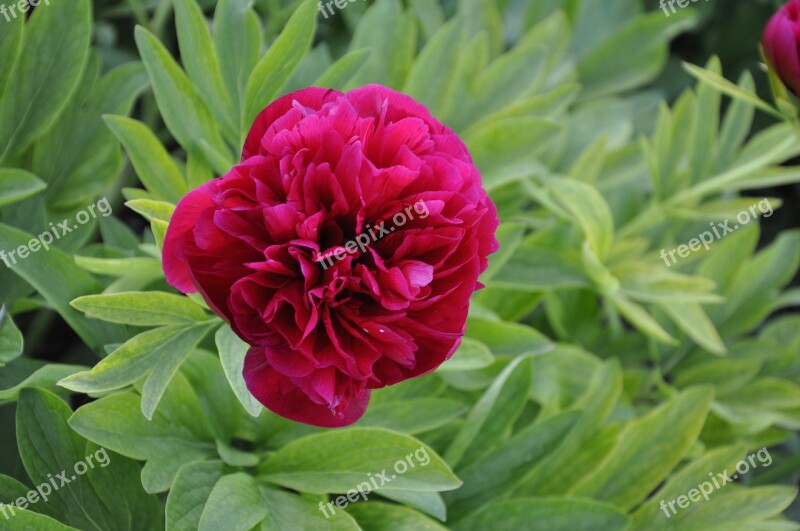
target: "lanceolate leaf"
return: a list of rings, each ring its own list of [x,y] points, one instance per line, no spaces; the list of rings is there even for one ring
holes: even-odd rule
[[[619,444],[592,475],[586,478],[572,489],[572,494],[610,502],[624,509],[630,509],[645,497],[681,459],[693,444],[703,426],[713,395],[709,388],[697,388],[685,392],[641,418],[631,422],[621,434]]]
[[[208,104],[212,114],[230,142],[238,142],[239,130],[238,117],[235,113],[232,100],[224,84],[218,59],[202,12],[195,0],[175,0],[176,25],[181,53],[181,60],[190,80]]]
[[[139,178],[146,188],[157,198],[177,203],[188,191],[187,184],[181,173],[164,148],[149,128],[138,121],[120,116],[105,116],[105,121],[108,127],[124,146],[129,156]]]
[[[220,328],[216,335],[216,342],[223,370],[234,393],[251,416],[258,416],[264,408],[247,389],[243,376],[244,358],[250,346],[245,343],[226,325]]]
[[[249,128],[258,113],[274,99],[279,89],[289,78],[310,46],[316,27],[317,6],[313,0],[303,0],[279,36],[262,59],[258,63],[252,72],[248,81],[245,95],[245,110],[243,123]]]
[[[188,78],[163,45],[153,34],[141,27],[136,27],[136,41],[144,64],[149,74],[153,91],[165,122],[173,135],[184,148],[191,151],[199,150],[199,139],[205,140],[212,146],[223,151],[227,149],[219,134],[217,127],[207,106],[200,97]]]
[[[241,137],[245,132],[249,124],[239,123],[244,114],[243,110],[246,85],[250,74],[260,57],[263,38],[261,24],[257,16],[251,8],[253,0],[220,0],[217,4],[214,21],[214,43],[224,81],[231,98]]]
[[[19,62],[0,102],[0,147],[0,162],[24,149],[38,136],[45,132],[68,103],[75,90],[87,60],[91,33],[90,0],[51,0],[45,9],[36,9],[24,27],[24,40],[19,56],[26,59]],[[9,31],[13,34],[19,22],[9,25],[3,21],[3,33]],[[28,57],[40,57],[40,61],[29,61]],[[7,69],[7,63],[3,62],[3,70]],[[59,97],[48,97],[55,93]]]
[[[185,297],[162,292],[134,292],[87,296],[78,298],[71,302],[72,306],[84,312],[88,316],[112,322],[140,326],[161,326],[190,323],[204,320],[208,317],[201,307]]]
[[[2,99],[5,90],[13,72],[22,46],[22,42],[24,17],[17,17],[6,22],[4,30],[0,35],[0,64],[5,65],[0,74],[0,100]]]
[[[23,200],[44,190],[47,185],[38,178],[32,174],[23,170],[7,168],[0,168],[0,207]]]
[[[57,249],[46,250],[40,247],[39,251],[31,254],[14,264],[10,264],[13,271],[39,291],[91,348],[98,349],[108,343],[113,343],[124,337],[124,330],[119,326],[87,319],[69,305],[70,301],[82,295],[99,292],[102,286],[76,265],[68,255]],[[15,249],[28,246],[34,236],[0,223],[0,249]]]
[[[452,490],[461,485],[446,463],[431,449],[417,440],[405,435],[377,428],[350,428],[342,431],[330,431],[301,438],[284,446],[258,468],[264,479],[272,483],[297,490],[314,493],[341,492],[356,488],[364,482],[370,482],[373,475],[385,472],[386,478],[376,477],[372,484],[380,488],[388,479],[390,487],[424,491]],[[401,459],[407,466],[395,466]]]

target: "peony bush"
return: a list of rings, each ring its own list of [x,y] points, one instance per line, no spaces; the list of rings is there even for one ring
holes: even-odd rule
[[[742,36],[756,49],[763,37],[764,68],[732,73],[716,55],[683,67],[694,81],[674,99],[664,92],[663,78],[676,75],[669,44],[701,20],[692,7],[669,15],[638,0],[579,1],[387,0],[348,3],[326,13],[312,0],[129,1],[50,0],[22,16],[0,23],[0,273],[0,529],[67,530],[523,529],[538,530],[798,529],[798,433],[800,425],[800,323],[797,316],[800,233],[788,227],[772,238],[762,228],[783,205],[781,191],[800,182],[793,31],[796,1],[779,11],[763,32]],[[772,102],[756,94],[756,80],[770,83]]]

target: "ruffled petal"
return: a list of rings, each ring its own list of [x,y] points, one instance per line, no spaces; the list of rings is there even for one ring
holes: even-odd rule
[[[184,250],[187,245],[194,245],[193,229],[203,212],[214,207],[214,203],[212,195],[216,185],[213,180],[185,195],[178,204],[171,218],[166,235],[162,255],[162,262],[167,282],[183,293],[190,293],[199,291],[194,284]]]
[[[258,155],[261,148],[261,142],[267,131],[273,124],[290,110],[297,103],[304,107],[317,111],[327,102],[333,101],[342,94],[336,90],[316,87],[311,87],[287,94],[273,102],[259,113],[250,129],[243,148],[242,157],[243,161],[253,156]]]
[[[291,379],[275,370],[270,366],[263,350],[258,347],[252,347],[246,355],[243,374],[249,390],[262,404],[275,413],[288,419],[316,426],[329,428],[346,426],[354,423],[365,413],[370,396],[370,392],[367,388],[359,395],[351,399],[343,409],[335,411],[327,404],[315,402],[299,387]],[[312,384],[323,393],[333,393],[329,382],[316,380]]]

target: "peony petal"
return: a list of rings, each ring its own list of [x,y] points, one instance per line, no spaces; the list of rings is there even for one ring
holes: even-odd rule
[[[164,243],[162,258],[164,272],[168,283],[183,293],[197,292],[184,253],[184,247],[189,244],[194,245],[193,231],[198,219],[204,211],[214,207],[214,202],[212,196],[216,189],[216,182],[212,181],[188,193],[178,204],[169,224]]]
[[[340,413],[336,413],[326,406],[313,402],[292,380],[273,369],[268,363],[263,350],[259,347],[251,347],[245,358],[243,374],[249,390],[262,404],[275,413],[291,420],[321,427],[340,427],[353,424],[365,413],[370,397],[370,390],[365,390],[358,396],[352,399]]]
[[[324,104],[342,96],[340,92],[330,89],[315,87],[310,87],[305,89],[293,92],[285,95],[272,103],[259,113],[250,129],[243,148],[242,159],[243,161],[253,156],[258,155],[261,149],[261,142],[262,138],[273,123],[289,111],[294,108],[295,102],[299,103],[303,106],[316,110],[321,109]]]

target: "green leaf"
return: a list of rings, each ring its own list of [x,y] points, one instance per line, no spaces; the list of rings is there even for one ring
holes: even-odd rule
[[[405,435],[377,428],[349,428],[344,430],[330,431],[307,436],[289,443],[274,453],[258,469],[265,480],[291,489],[312,493],[341,492],[357,488],[362,484],[370,485],[371,475],[385,473],[393,488],[426,491],[450,490],[459,487],[461,483],[442,459],[431,449],[417,440]],[[376,477],[378,493],[386,480]],[[408,470],[402,472],[403,467],[396,464],[403,462]]]
[[[133,199],[124,204],[134,211],[145,217],[148,221],[159,220],[168,223],[175,209],[175,205],[166,202],[147,199]]]
[[[368,48],[372,49],[372,53],[367,63],[351,80],[347,88],[350,89],[370,83],[378,83],[400,91],[408,75],[417,50],[417,28],[413,16],[405,12],[402,3],[397,0],[377,0],[360,19],[355,29],[348,52]]]
[[[79,531],[78,529],[66,525],[48,516],[34,512],[17,508],[14,508],[11,521],[15,524],[12,526],[6,523],[6,519],[0,520],[0,530],[3,531],[33,530],[38,531]]]
[[[785,231],[768,247],[762,250],[739,270],[733,280],[731,289],[725,294],[727,299],[726,304],[715,307],[710,316],[723,335],[746,332],[759,325],[772,310],[772,302],[775,298],[779,289],[789,283],[800,265],[800,231]]]
[[[712,293],[715,287],[715,283],[709,279],[698,277],[691,277],[669,271],[660,264],[647,265],[641,263],[624,265],[614,268],[612,272],[618,279],[621,285],[621,292],[626,295],[641,302],[664,304],[675,303],[720,303],[724,300],[718,295]]]
[[[727,358],[714,359],[694,364],[688,367],[678,369],[675,373],[673,385],[681,389],[698,385],[714,385],[718,394],[723,394],[733,390],[737,390],[750,382],[758,375],[764,362],[760,360],[737,359]]]
[[[117,454],[109,453],[91,442],[87,447],[86,454],[93,454],[97,458],[98,453],[107,455],[106,464],[90,469],[87,474],[92,485],[99,498],[105,506],[109,507],[116,519],[116,528],[133,530],[140,527],[146,529],[161,529],[163,525],[163,506],[157,497],[147,494],[143,489],[139,476],[141,470],[138,464],[134,461]]]
[[[287,81],[281,88],[279,92],[285,94],[311,86],[317,86],[315,80],[319,77],[320,73],[328,70],[332,65],[334,61],[327,43],[323,42],[309,50],[311,51],[304,55],[294,72]]]
[[[105,123],[126,149],[138,177],[142,183],[155,197],[176,203],[188,192],[187,184],[180,171],[153,132],[144,124],[136,120],[121,116],[113,116],[109,115],[104,117]]]
[[[151,420],[155,411],[169,384],[183,363],[206,335],[219,322],[213,321],[194,325],[187,328],[155,350],[149,357],[153,362],[152,369],[143,386],[142,391],[141,409],[146,419]]]
[[[501,7],[497,3],[490,0],[458,0],[458,15],[463,18],[462,24],[470,35],[482,33],[488,37],[487,41],[490,46],[490,55],[493,57],[501,53],[505,47],[503,31],[503,23],[501,11]]]
[[[535,239],[535,234],[522,240],[519,248],[493,276],[489,282],[491,286],[516,291],[521,291],[539,293],[558,289],[588,287],[590,285],[580,262],[580,257],[576,257],[573,253],[556,251],[542,247]]]
[[[312,85],[313,86],[332,88],[338,90],[342,90],[371,57],[371,51],[368,49],[363,49],[350,52],[343,56],[328,68]]]
[[[65,402],[51,393],[36,389],[25,389],[20,392],[18,403],[16,421],[17,442],[21,458],[30,479],[36,485],[49,482],[48,474],[66,471],[68,481],[77,479],[73,468],[75,463],[84,459],[85,441],[79,436],[70,430],[67,421],[72,412]],[[103,522],[108,515],[100,506],[89,506],[83,478],[73,483],[66,484],[63,489],[54,490],[44,512],[53,515],[62,515],[66,521],[81,528],[92,526],[94,517]]]
[[[261,495],[258,485],[253,477],[243,472],[224,476],[217,481],[211,492],[199,522],[198,531],[216,531],[220,529],[229,529],[233,531],[249,531],[266,517],[268,513],[268,509]]]
[[[673,523],[686,516],[682,512],[678,514],[676,520],[671,519],[677,515],[661,512],[660,504],[661,500],[669,502],[681,495],[685,495],[692,489],[707,481],[711,483],[708,473],[719,473],[725,470],[734,468],[736,464],[746,451],[746,447],[738,446],[724,447],[712,450],[690,463],[675,474],[646,502],[639,507],[633,515],[632,530],[648,531],[668,528]],[[724,518],[726,514],[719,514],[719,518]],[[713,501],[702,501],[702,503],[713,503]],[[669,514],[670,521],[664,517]]]
[[[217,452],[225,464],[235,467],[252,467],[257,465],[261,461],[258,455],[251,452],[242,451],[227,444],[217,439],[216,444]]]
[[[243,341],[233,332],[229,326],[225,325],[218,330],[215,337],[221,364],[230,386],[237,398],[251,416],[256,417],[263,411],[263,407],[248,389],[243,377],[244,358],[249,348],[248,344]]]
[[[10,315],[7,314],[4,307],[0,307],[0,367],[21,355],[23,350],[23,336],[13,321]]]
[[[458,417],[468,409],[464,404],[456,400],[432,398],[420,398],[404,400],[372,402],[367,411],[357,424],[361,427],[371,427],[384,428],[403,433],[415,434],[441,427]]]
[[[753,121],[754,107],[744,100],[735,99],[726,112],[719,135],[717,143],[717,158],[714,170],[718,172],[730,166],[736,154],[748,136]],[[752,93],[754,89],[754,82],[751,74],[746,71],[741,74],[738,86],[743,91]]]
[[[120,277],[128,275],[135,272],[157,272],[163,274],[163,270],[159,261],[149,257],[115,258],[107,259],[75,255],[74,262],[81,268],[93,274],[115,277]]]
[[[782,120],[783,118],[782,114],[766,102],[762,100],[752,91],[738,86],[716,73],[688,63],[683,63],[684,69],[695,78],[708,84],[725,94],[736,100],[742,101],[753,107],[757,108]]]
[[[219,358],[210,352],[200,349],[196,349],[182,366],[180,378],[185,378],[191,386],[208,425],[214,438],[218,441],[232,441],[235,437],[240,437],[241,429],[248,429],[244,426],[239,427],[248,420],[243,409],[232,392],[223,372]]]
[[[489,174],[485,178],[485,186],[491,187],[496,179],[493,175],[500,175],[501,170],[515,164],[520,164],[524,161],[538,157],[547,149],[548,145],[562,128],[557,122],[546,118],[532,117],[522,117],[495,120],[491,122],[484,122],[464,133],[464,141],[468,146],[476,164],[481,171]]]
[[[571,494],[610,502],[626,510],[633,508],[647,496],[680,461],[695,442],[704,424],[713,396],[710,388],[696,388],[684,392],[644,416],[629,423],[620,435],[620,442],[595,471],[572,489]]]
[[[514,357],[527,354],[540,354],[553,349],[553,343],[545,336],[533,328],[522,324],[488,320],[476,317],[470,317],[467,322],[467,337],[482,343],[490,349],[495,356],[510,356]]]
[[[85,370],[87,367],[76,365],[68,365],[52,363],[45,363],[25,357],[19,357],[4,366],[0,372],[0,404],[15,400],[22,389],[31,388],[38,388],[56,392],[60,390],[57,385],[58,381],[72,374]]]
[[[150,223],[154,238],[159,250],[163,250],[164,242],[168,228],[168,223],[157,219],[153,219]]]
[[[274,99],[282,85],[289,79],[302,58],[310,48],[316,28],[317,6],[313,0],[303,0],[282,31],[265,55],[254,68],[248,80],[246,89],[244,123],[248,126],[253,123],[258,113],[268,105]]]
[[[225,132],[228,139],[235,144],[239,139],[239,116],[235,114],[232,101],[224,83],[217,55],[202,11],[195,0],[174,0],[177,35],[181,54],[181,61],[191,81],[208,105],[212,114]]]
[[[175,480],[167,497],[166,506],[166,531],[194,531],[198,529],[203,510],[216,483],[225,474],[226,466],[220,461],[207,461],[190,463],[182,467],[176,475]]]
[[[88,316],[110,322],[140,326],[161,326],[181,324],[189,324],[196,321],[206,320],[208,316],[202,308],[186,297],[163,292],[149,291],[145,292],[131,292],[102,295],[94,295],[81,297],[71,302],[73,307],[83,312]]]
[[[459,109],[458,116],[454,116],[452,125],[454,129],[459,130],[491,114],[502,110],[518,102],[524,95],[534,93],[541,84],[549,67],[554,48],[552,43],[539,42],[526,37],[512,50],[501,56],[487,67],[471,84],[467,99]]]
[[[103,242],[107,247],[119,250],[128,251],[136,251],[141,243],[139,237],[135,234],[131,228],[118,218],[114,217],[100,218],[100,226],[101,238]]]
[[[251,8],[253,0],[220,0],[217,4],[214,21],[214,32],[213,39],[224,81],[231,97],[240,132],[246,132],[249,125],[240,123],[243,114],[245,88],[249,77],[260,57],[263,38],[260,20]]]
[[[353,516],[358,523],[359,527],[365,531],[398,531],[405,530],[426,531],[444,531],[448,529],[424,515],[412,509],[401,506],[378,502],[369,502],[367,503],[355,503],[347,507],[347,511]]]
[[[737,528],[744,529],[768,529],[768,519],[778,516],[791,505],[797,496],[797,491],[796,487],[780,486],[766,486],[745,489],[727,490],[715,494],[715,498],[709,502],[698,502],[693,512],[680,521],[684,522],[681,528],[690,529],[700,529],[711,531],[724,531]],[[677,515],[672,517],[678,521]]]
[[[206,437],[210,437],[202,412],[188,383],[179,375],[168,388],[162,406],[150,422],[141,413],[139,396],[131,392],[115,393],[79,408],[69,421],[71,427],[83,436],[102,446],[133,459],[148,461],[142,472],[142,483],[146,491],[152,493],[163,492],[169,489],[178,470],[185,464],[208,458],[216,453],[214,446]]]
[[[37,194],[46,188],[46,184],[34,175],[24,170],[8,168],[0,168],[0,207],[21,201]]]
[[[336,508],[334,514],[328,514],[329,510],[323,513],[318,503],[292,493],[261,487],[261,495],[268,508],[268,514],[261,527],[261,531],[268,531],[274,529],[311,529],[325,531],[358,531],[360,528],[349,514]]]
[[[72,412],[63,401],[53,394],[40,390],[26,390],[21,393],[17,414],[17,437],[23,463],[34,485],[46,485],[56,474],[63,473],[60,488],[54,489],[47,500],[43,496],[39,503],[47,502],[42,508],[47,513],[55,512],[70,524],[82,529],[134,529],[139,525],[150,528],[160,522],[161,507],[157,500],[143,492],[137,477],[140,470],[137,465],[119,455],[109,454],[106,449],[90,445],[81,437],[71,430],[67,422]],[[78,463],[84,464],[81,470]]]
[[[50,0],[51,4],[45,9],[36,9],[25,24],[23,45],[19,54],[20,58],[41,57],[40,61],[21,60],[14,71],[0,105],[0,161],[14,155],[28,147],[30,143],[47,130],[69,102],[77,87],[87,61],[91,31],[90,1],[86,0]],[[4,23],[3,32],[13,31],[14,25],[9,26]],[[48,94],[58,94],[58,97],[47,97]]]
[[[489,366],[494,361],[494,357],[488,347],[481,342],[471,338],[465,337],[452,357],[442,364],[437,371],[442,372],[446,372],[470,370],[480,369]]]
[[[156,37],[141,26],[136,26],[135,37],[141,57],[150,78],[153,91],[164,121],[176,140],[188,151],[199,150],[199,141],[204,140],[212,146],[225,152],[227,148],[221,138],[209,109],[194,88],[192,84],[167,50]]]
[[[462,19],[454,18],[442,27],[425,46],[411,68],[402,91],[408,94],[428,107],[435,116],[443,116],[449,113],[450,109],[455,103],[455,95],[463,62],[462,49],[466,37],[465,28]]]
[[[515,359],[508,365],[481,397],[467,416],[463,426],[444,454],[444,458],[452,467],[456,467],[459,463],[468,464],[495,448],[510,434],[511,428],[527,402],[532,378],[532,362],[530,356],[524,356]]]
[[[5,90],[14,70],[23,42],[23,33],[24,17],[17,17],[6,22],[4,30],[0,35],[0,64],[6,65],[0,73],[0,99],[3,97]]]
[[[794,429],[800,424],[793,412],[800,408],[800,387],[786,380],[769,377],[762,377],[741,388],[732,390],[720,395],[714,405],[713,409],[716,415],[722,418],[731,424],[747,426],[747,430],[755,432],[775,424]]]
[[[493,498],[499,498],[502,493],[511,491],[515,487],[537,462],[547,458],[548,454],[555,450],[580,417],[580,413],[576,411],[569,411],[540,422],[532,423],[492,451],[459,471],[459,475],[464,483],[462,488],[446,493],[445,497],[452,515],[459,515],[476,512]]]
[[[518,223],[502,223],[498,228],[495,235],[501,248],[494,254],[486,270],[480,277],[481,282],[488,283],[505,265],[511,258],[522,242],[525,231],[523,226]]]
[[[48,183],[45,198],[49,206],[55,209],[78,208],[95,201],[98,196],[105,195],[114,184],[123,166],[122,152],[117,141],[109,132],[102,119],[103,114],[129,114],[135,100],[148,86],[147,75],[142,64],[138,62],[127,63],[113,69],[98,80],[99,67],[94,59],[91,66],[87,67],[81,87],[72,102],[43,137],[37,140],[33,155],[32,171]]]
[[[29,490],[28,486],[13,478],[2,474],[0,474],[0,498],[11,501],[19,499],[21,497],[26,497]]]
[[[421,511],[442,521],[446,521],[447,517],[447,509],[441,495],[436,492],[428,492],[400,489],[394,489],[390,487],[383,487],[380,492],[381,496],[390,500],[395,501],[407,506]]]
[[[188,334],[193,336],[198,332],[194,327],[183,325],[174,325],[150,330],[134,336],[88,371],[73,375],[59,382],[61,386],[76,392],[91,393],[102,393],[122,388],[134,382],[152,370],[159,356],[170,354],[176,343],[181,344]]]
[[[622,294],[618,294],[609,298],[614,307],[640,331],[646,335],[666,344],[677,345],[677,340],[664,330],[662,326],[640,305],[634,302]]]
[[[584,233],[590,246],[600,261],[605,260],[611,249],[614,236],[614,226],[612,214],[604,198],[593,186],[577,181],[569,179],[554,179],[548,183],[547,188],[554,200],[569,217],[567,221],[575,224]]]
[[[443,10],[437,0],[411,0],[410,5],[416,11],[418,20],[421,25],[425,40],[430,40],[444,23],[445,17]]]
[[[523,499],[494,502],[479,514],[458,522],[453,528],[457,531],[464,531],[490,529],[498,531],[512,531],[523,528],[532,531],[590,531],[600,529],[604,531],[625,531],[630,523],[629,517],[612,506],[594,501],[559,498],[535,499]]]
[[[617,440],[613,432],[600,435],[598,431],[610,414],[622,392],[622,373],[617,362],[613,361],[599,366],[595,371],[586,391],[571,408],[582,412],[581,418],[556,451],[533,467],[514,492],[515,496],[563,496],[574,486],[575,478],[583,476],[601,461],[611,446],[615,445]]]
[[[87,319],[69,305],[69,301],[86,294],[99,292],[101,287],[98,283],[76,265],[68,254],[54,248],[47,251],[42,250],[31,254],[23,260],[11,265],[13,271],[37,290],[58,312],[87,345],[98,350],[105,344],[117,342],[123,335],[123,330],[119,326]],[[32,235],[0,223],[0,249],[12,249],[28,246],[30,241],[34,239]]]
[[[533,358],[533,381],[531,391],[531,396],[533,400],[546,407],[552,402],[556,403],[559,409],[568,407],[575,403],[589,388],[593,378],[602,364],[598,358],[577,347],[567,344],[557,344],[553,350]]]
[[[667,41],[673,36],[693,26],[696,20],[696,15],[687,9],[666,18],[662,12],[651,12],[631,18],[624,26],[615,30],[611,37],[585,55],[578,64],[579,78],[586,88],[582,95],[583,99],[620,92],[645,84],[655,78],[661,71],[668,56]]]
[[[719,355],[724,355],[727,351],[724,343],[713,324],[701,306],[695,303],[671,303],[660,305],[675,323],[700,346],[712,353]]]

